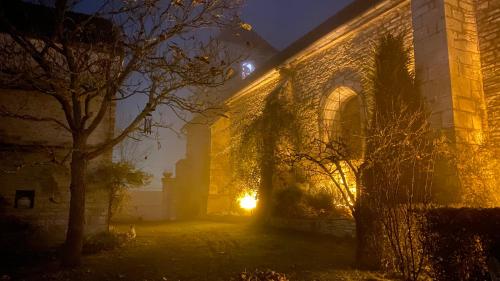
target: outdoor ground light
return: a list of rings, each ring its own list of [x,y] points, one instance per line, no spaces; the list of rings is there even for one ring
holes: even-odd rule
[[[249,193],[247,193],[238,199],[239,203],[239,205],[242,209],[250,211],[256,208],[257,204],[256,194],[255,193],[251,194]]]

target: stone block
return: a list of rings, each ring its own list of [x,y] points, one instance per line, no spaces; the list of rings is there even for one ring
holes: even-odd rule
[[[454,105],[455,108],[459,110],[467,112],[474,113],[477,111],[477,105],[475,101],[468,99],[459,97],[459,98],[454,99],[457,100],[456,105]]]
[[[454,123],[455,127],[460,128],[466,128],[468,129],[473,128],[473,123],[472,118],[473,116],[474,115],[469,112],[462,111],[458,110],[455,110],[455,118]]]

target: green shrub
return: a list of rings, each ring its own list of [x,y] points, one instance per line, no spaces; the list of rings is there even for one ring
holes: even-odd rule
[[[113,230],[109,232],[100,232],[96,234],[89,236],[85,239],[82,251],[83,254],[95,254],[103,251],[107,251],[115,249],[121,247],[125,244],[130,240],[126,234],[114,232]]]
[[[487,262],[489,257],[495,257],[500,260],[500,208],[486,209],[474,209],[464,208],[460,209],[444,208],[430,210],[425,214],[426,222],[424,228],[424,249],[428,256],[428,260],[431,266],[433,279],[438,281],[443,280],[471,281],[474,280],[490,280]]]
[[[331,193],[324,189],[321,190],[313,193],[309,193],[305,196],[306,202],[306,204],[312,208],[317,214],[326,214],[330,213],[334,211],[335,207],[333,203],[333,196]]]
[[[306,191],[298,185],[293,185],[287,188],[277,189],[273,194],[273,215],[278,217],[289,218],[302,218],[335,217],[351,217],[347,208],[337,208],[334,203],[334,196],[331,191],[324,189],[313,191]]]
[[[306,212],[305,210],[304,199],[305,193],[298,185],[293,185],[289,187],[277,190],[274,192],[273,209],[273,214],[279,217],[293,217],[295,218],[304,216]]]

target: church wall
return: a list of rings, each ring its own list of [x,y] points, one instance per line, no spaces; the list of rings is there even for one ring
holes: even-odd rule
[[[212,139],[210,147],[210,157],[211,161],[210,166],[210,181],[208,195],[207,214],[215,214],[227,212],[231,207],[231,201],[232,195],[230,191],[231,184],[230,165],[230,123],[228,118],[221,117],[210,126],[212,136],[217,136],[216,138]]]
[[[234,173],[233,168],[234,161],[238,161],[232,153],[234,148],[236,150],[241,137],[242,127],[248,125],[263,108],[264,100],[268,92],[272,91],[279,83],[279,76],[275,75],[254,89],[250,90],[248,95],[243,96],[232,103],[228,112],[229,118],[219,118],[211,127],[210,174],[210,181],[207,208],[207,214],[228,214],[234,211],[236,203],[235,198],[240,191],[233,178]]]
[[[176,185],[179,194],[178,205],[179,211],[178,218],[191,218],[206,214],[206,208],[209,184],[210,150],[211,135],[209,126],[204,121],[199,124],[187,124],[185,128],[188,137],[186,147],[186,158],[179,161],[176,166]]]
[[[431,114],[431,124],[447,133],[450,138],[459,142],[476,143],[481,140],[484,130],[490,127],[497,142],[500,137],[500,43],[500,0],[386,0],[329,33],[239,92],[228,103],[231,109],[232,136],[238,136],[240,128],[262,110],[265,97],[283,80],[291,80],[294,95],[300,100],[301,97],[315,98],[318,114],[322,109],[323,100],[338,87],[347,87],[359,94],[363,94],[363,80],[377,40],[388,33],[404,35],[406,45],[413,51],[413,66]],[[448,171],[442,173],[443,178],[450,178],[445,182],[439,182],[443,189],[449,187],[456,193],[454,176]]]
[[[462,141],[473,143],[480,141],[482,136],[483,129],[486,125],[486,114],[484,104],[483,82],[478,41],[478,33],[473,0],[445,0],[444,2],[446,27],[451,79],[451,94],[453,101],[454,125],[457,141]]]
[[[426,95],[429,106],[433,113],[432,120],[434,124],[448,132],[452,138],[460,142],[476,143],[482,139],[483,132],[494,120],[496,87],[495,76],[491,70],[495,67],[495,62],[491,59],[498,50],[498,44],[494,46],[492,35],[499,29],[488,15],[494,15],[495,11],[494,6],[495,1],[471,0],[412,0],[415,41],[416,70],[422,87],[422,92]],[[492,9],[485,12],[484,7],[489,5]]]
[[[479,43],[481,58],[481,63],[483,79],[483,86],[487,111],[488,123],[489,128],[492,132],[492,137],[497,144],[500,143],[500,0],[476,0],[475,2],[477,11],[476,15],[478,27]]]
[[[315,96],[319,101],[325,98],[338,87],[344,86],[349,88],[360,95],[362,91],[362,80],[373,51],[374,45],[380,37],[389,33],[396,35],[403,34],[408,47],[412,48],[412,25],[410,1],[387,1],[371,10],[366,14],[358,17],[333,35],[329,42],[327,46],[311,54],[307,54],[290,63],[293,74],[293,88],[296,96]]]
[[[389,32],[393,34],[404,34],[408,48],[412,48],[412,41],[413,37],[412,30],[411,5],[409,0],[391,0],[377,6],[364,15],[360,16],[340,29],[326,36],[319,45],[311,48],[312,50],[299,55],[294,59],[281,66],[291,70],[294,94],[298,97],[316,97],[319,101],[327,96],[337,87],[346,86],[358,93],[362,93],[362,79],[377,39]],[[231,110],[234,114],[231,122],[236,123],[240,120],[247,120],[244,115],[261,110],[263,101],[266,95],[270,93],[284,77],[279,78],[279,74],[274,73],[265,81],[241,93],[240,97],[231,101]]]

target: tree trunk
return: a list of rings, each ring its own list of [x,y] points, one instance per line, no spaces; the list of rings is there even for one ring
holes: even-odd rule
[[[268,153],[264,156],[260,165],[261,167],[260,176],[261,174],[261,180],[259,188],[259,197],[257,213],[257,219],[259,223],[266,224],[268,223],[268,221],[272,214],[272,194],[273,186],[274,166],[275,164],[273,160],[274,155],[270,155]]]
[[[267,221],[271,215],[272,208],[271,203],[272,205],[272,171],[265,171],[261,180],[259,194],[259,208],[257,211],[257,216],[258,220],[262,223],[267,223]]]
[[[376,213],[368,206],[358,205],[358,206],[354,215],[356,226],[356,238],[357,242],[356,251],[356,261],[357,265],[360,269],[373,270],[380,270],[382,265],[383,243],[383,237],[381,231],[380,219],[376,217]]]
[[[87,161],[80,149],[75,149],[72,154],[71,169],[71,176],[70,191],[71,195],[68,226],[65,245],[62,260],[62,265],[64,266],[71,267],[79,265],[81,261],[81,253],[83,244],[85,215],[85,176]]]
[[[109,191],[108,198],[108,202],[107,219],[107,230],[109,233],[110,229],[110,225],[112,216],[112,212],[113,196],[115,192],[114,188],[112,186]]]

